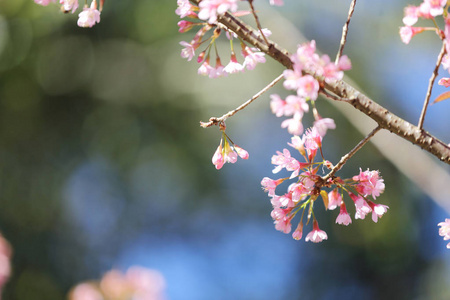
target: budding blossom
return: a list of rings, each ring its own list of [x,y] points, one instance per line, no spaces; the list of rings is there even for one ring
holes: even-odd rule
[[[60,4],[62,4],[62,8],[64,12],[69,12],[73,13],[77,10],[79,3],[78,5],[78,0],[60,0]]]
[[[234,144],[230,146],[231,140],[229,142],[227,136],[223,131],[223,134],[219,145],[214,154],[212,158],[212,162],[214,166],[215,166],[217,170],[221,169],[225,163],[235,163],[238,156],[244,159],[248,159],[249,155],[247,151],[240,147]],[[224,144],[222,147],[222,143]]]
[[[450,240],[450,219],[446,218],[445,221],[446,222],[441,222],[437,225],[441,227],[440,229],[439,227],[439,235],[444,237],[444,239],[445,241]],[[448,243],[446,247],[449,249],[450,249],[450,243]]]

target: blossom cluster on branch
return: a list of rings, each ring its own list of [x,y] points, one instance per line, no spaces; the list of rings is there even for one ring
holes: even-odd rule
[[[97,10],[97,0],[92,0],[90,7],[86,3],[83,8],[83,11],[79,13],[78,18],[79,16],[77,23],[79,27],[91,27],[100,22],[100,14],[103,8],[104,0],[100,0],[100,6]],[[79,5],[78,0],[60,0],[59,2],[61,5],[61,10],[65,13],[70,13],[68,12],[74,13],[78,9]],[[46,6],[52,3],[56,2],[56,0],[33,0],[38,4]]]

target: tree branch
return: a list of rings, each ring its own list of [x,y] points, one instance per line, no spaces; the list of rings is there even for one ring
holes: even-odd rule
[[[357,90],[345,81],[341,80],[329,84],[325,84],[325,88],[341,98],[351,100],[345,101],[377,122],[380,127],[386,129],[400,137],[411,142],[432,154],[445,163],[450,164],[450,147],[432,135],[416,126],[395,115],[368,97]],[[218,21],[230,30],[234,32],[245,41],[251,44],[267,54],[287,68],[292,70],[292,63],[289,57],[289,53],[270,40],[268,40],[269,44],[268,46],[263,39],[257,35],[256,31],[239,19],[228,13],[218,16]],[[311,71],[306,70],[305,73],[315,76]]]

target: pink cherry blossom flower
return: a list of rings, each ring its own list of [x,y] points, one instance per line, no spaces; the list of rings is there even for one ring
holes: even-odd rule
[[[300,222],[299,223],[297,227],[293,233],[292,235],[293,239],[298,240],[300,240],[302,238],[303,224],[304,223]]]
[[[280,117],[284,115],[285,108],[284,110],[284,108],[286,104],[286,101],[280,98],[280,96],[276,94],[273,94],[269,96],[271,97],[270,107],[273,113],[278,117]]]
[[[202,0],[199,5],[200,11],[198,17],[202,20],[207,20],[208,23],[215,23],[219,14],[222,14],[229,10],[233,12],[237,11],[237,0]]]
[[[306,242],[310,241],[316,243],[322,242],[323,240],[327,240],[328,237],[325,231],[321,230],[320,231],[317,220],[314,220],[313,225],[313,230],[309,233],[308,234],[305,239]]]
[[[435,18],[434,17],[431,13],[431,5],[428,3],[424,1],[424,2],[420,4],[419,9],[419,11],[418,16],[422,18],[429,19]]]
[[[248,159],[249,157],[249,155],[247,151],[240,147],[236,145],[234,145],[234,148],[238,155],[243,159]]]
[[[199,68],[198,70],[198,74],[201,75],[205,76],[209,76],[211,72],[214,72],[214,68],[209,64],[209,56],[202,64]]]
[[[365,196],[371,195],[374,199],[380,195],[384,191],[385,187],[384,181],[380,176],[378,171],[370,171],[368,170],[363,172],[360,168],[360,174],[353,177],[353,181],[359,181],[355,189],[360,193]]]
[[[100,13],[97,9],[97,5],[95,0],[93,0],[90,7],[84,7],[83,11],[79,14],[79,18],[77,24],[80,27],[91,27],[100,22]]]
[[[411,40],[413,36],[424,31],[424,28],[422,27],[414,27],[406,26],[400,28],[400,35],[403,43],[408,44]]]
[[[282,179],[274,180],[267,177],[264,177],[261,182],[261,184],[265,192],[268,192],[268,196],[274,196],[276,187],[284,181],[284,179]]]
[[[287,128],[288,132],[293,135],[299,135],[303,132],[304,128],[301,119],[298,115],[294,115],[294,118],[287,119],[282,122],[281,125],[282,128]]]
[[[184,20],[182,20],[177,23],[177,24],[179,28],[178,32],[183,33],[189,31],[196,23]]]
[[[368,203],[372,210],[372,219],[375,223],[379,220],[377,219],[380,218],[387,212],[388,206],[380,204],[376,204],[371,201],[368,202]]]
[[[344,56],[341,56],[338,62],[338,66],[339,70],[346,71],[346,70],[350,70],[352,66],[351,63],[351,62],[347,55],[342,55]]]
[[[429,12],[431,16],[435,17],[439,15],[442,15],[444,11],[443,8],[447,3],[447,0],[424,0],[424,4],[425,3],[429,5]]]
[[[334,189],[328,193],[328,210],[333,210],[338,206],[340,206],[343,201],[342,202],[342,198],[341,194],[337,188]]]
[[[346,209],[345,203],[342,201],[340,205],[340,212],[336,220],[336,223],[339,224],[347,226],[352,223],[352,222],[351,218]]]
[[[192,14],[196,15],[195,14],[193,11],[194,6],[188,1],[190,0],[177,0],[177,4],[178,6],[175,12],[178,15],[182,18],[189,16],[192,16]]]
[[[257,63],[265,63],[266,61],[264,55],[266,55],[262,52],[255,52],[251,49],[249,47],[245,47],[245,48],[242,52],[242,54],[245,58],[243,66],[249,70],[253,70],[256,67]]]
[[[445,222],[442,222],[438,223],[438,226],[442,227],[440,228],[439,229],[439,235],[444,237],[444,240],[450,240],[450,219],[446,217]],[[448,249],[450,249],[450,243],[448,243],[447,246]]]
[[[11,263],[12,249],[8,241],[0,234],[0,294],[3,287],[6,283],[11,275]]]
[[[291,115],[297,116],[294,118],[300,119],[303,117],[304,113],[309,111],[309,107],[304,98],[294,95],[288,95],[285,100],[286,104],[284,107],[284,115],[287,116],[293,116]]]
[[[290,214],[291,209],[274,208],[271,213],[271,216],[274,220],[274,222],[276,230],[283,232],[287,234],[291,231],[291,217],[288,216],[289,212]]]
[[[222,168],[225,162],[222,152],[223,152],[222,145],[222,140],[212,158],[212,162],[216,168],[218,170]]]
[[[280,6],[284,5],[283,0],[270,0],[270,5],[273,5]]]
[[[445,54],[442,60],[442,64],[443,68],[450,71],[450,57],[447,53],[446,56]]]
[[[301,97],[303,97],[312,100],[316,100],[318,96],[319,87],[319,83],[318,82],[313,76],[309,75],[306,75],[301,77],[298,81],[298,85],[297,94]]]
[[[308,153],[308,157],[311,162],[313,158],[314,158],[316,154],[318,149],[321,148],[322,142],[322,138],[319,133],[317,129],[318,128],[312,127],[306,131],[303,138],[306,151]]]
[[[291,157],[289,150],[285,149],[284,148],[282,153],[278,151],[277,150],[277,155],[273,155],[271,161],[272,164],[277,165],[272,172],[275,173],[273,174],[278,173],[281,169],[285,168],[289,171],[297,170],[299,168],[300,164],[295,158]]]
[[[317,129],[318,132],[321,137],[324,137],[328,129],[335,129],[336,127],[336,125],[333,119],[329,118],[320,118],[313,123],[313,127]]]
[[[297,203],[300,201],[304,200],[310,194],[311,190],[311,189],[306,186],[305,185],[303,182],[298,182],[300,183],[292,183],[288,188],[289,193],[292,194],[292,201],[296,202]]]
[[[441,78],[438,83],[438,84],[443,86],[448,87],[450,86],[450,78]]]
[[[181,50],[181,56],[182,58],[186,58],[189,61],[191,61],[195,54],[195,51],[198,46],[197,44],[188,43],[184,41],[180,41],[179,45],[186,47]]]
[[[288,90],[297,90],[299,86],[298,81],[302,76],[302,71],[300,66],[298,66],[293,70],[287,70],[283,71],[283,75],[285,80],[282,85]]]
[[[445,19],[445,25],[444,30],[445,40],[444,40],[446,48],[447,53],[450,53],[450,17],[447,16]]]
[[[419,12],[419,7],[413,6],[408,6],[404,8],[404,14],[403,23],[407,26],[413,26],[418,20],[419,15],[420,11]]]
[[[236,57],[234,53],[232,53],[230,61],[225,68],[224,71],[229,74],[237,73],[243,71],[244,67],[244,66],[237,62],[237,61]]]
[[[364,219],[367,214],[373,211],[372,210],[371,208],[364,199],[363,197],[355,195],[356,194],[350,193],[349,194],[350,198],[354,201],[355,207],[356,208],[355,219]]]
[[[291,208],[292,208],[296,205],[298,201],[294,201],[292,193],[287,193],[279,197],[279,202],[282,207]]]
[[[296,149],[304,156],[305,154],[304,142],[303,139],[296,135],[295,134],[292,138],[291,136],[291,143],[288,143],[288,145]]]
[[[35,3],[43,6],[47,6],[48,5],[52,2],[56,2],[56,0],[34,0]]]
[[[70,10],[73,14],[75,12],[79,5],[78,2],[78,0],[60,0],[60,4],[62,4],[62,10],[65,12],[70,12]]]

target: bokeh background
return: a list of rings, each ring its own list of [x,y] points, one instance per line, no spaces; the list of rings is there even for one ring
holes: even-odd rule
[[[368,218],[356,221],[348,227],[334,225],[337,212],[316,211],[321,226],[328,234],[329,240],[318,245],[296,240],[275,230],[270,217],[271,204],[259,184],[263,177],[272,175],[271,156],[286,146],[290,136],[280,126],[281,120],[270,113],[268,93],[227,122],[227,132],[234,141],[250,152],[250,159],[216,170],[210,160],[220,140],[219,129],[200,129],[198,121],[221,115],[246,100],[283,71],[282,67],[270,60],[253,71],[215,80],[197,76],[197,62],[187,62],[180,57],[180,40],[191,41],[192,33],[178,34],[176,1],[141,0],[105,2],[101,23],[91,29],[77,28],[76,15],[60,13],[58,5],[39,6],[30,0],[0,1],[0,230],[13,247],[13,273],[3,292],[4,299],[65,299],[70,288],[80,282],[99,278],[112,267],[123,271],[136,264],[159,271],[166,279],[166,299],[450,299],[450,251],[438,233],[437,224],[450,215],[370,143],[339,172],[344,177],[357,174],[360,168],[380,169],[386,183],[386,192],[377,200],[391,208],[376,225]],[[419,35],[407,46],[401,43],[398,33],[405,5],[418,3],[387,1],[358,2],[345,52],[352,59],[353,69],[347,73],[370,96],[414,124],[418,119],[429,80],[441,43],[433,33]],[[286,1],[285,7],[270,7],[266,0],[257,0],[255,4],[260,13],[262,23],[273,30],[272,39],[292,52],[301,40],[300,32],[308,39],[315,39],[320,50],[334,57],[350,1]],[[338,128],[325,137],[325,156],[334,163],[362,138],[362,134],[327,101],[318,101],[320,115],[335,118]],[[446,142],[450,142],[450,101],[430,106],[425,125],[428,130]],[[229,48],[225,42],[220,48],[223,62],[228,62]],[[279,84],[272,92],[287,96]],[[409,160],[420,168],[420,162],[412,155]],[[441,198],[450,200],[450,194],[444,190]],[[449,166],[439,165],[448,174]],[[396,151],[395,143],[389,151]],[[436,89],[434,95],[444,90]]]

